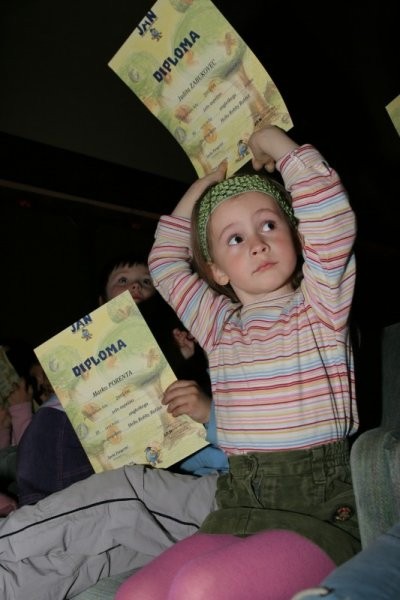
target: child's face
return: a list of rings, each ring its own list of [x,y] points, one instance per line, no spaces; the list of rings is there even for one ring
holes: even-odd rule
[[[155,294],[155,289],[147,266],[142,264],[137,264],[130,266],[126,265],[115,268],[109,276],[106,288],[107,300],[111,300],[124,291],[129,290],[134,301],[138,304],[149,298]]]
[[[266,295],[278,292],[282,294],[293,290],[291,279],[297,265],[297,257],[290,228],[274,199],[260,192],[247,192],[238,196],[225,200],[212,213],[209,225],[209,235],[213,260],[211,269],[215,282],[221,285],[230,284],[243,305],[264,299]]]

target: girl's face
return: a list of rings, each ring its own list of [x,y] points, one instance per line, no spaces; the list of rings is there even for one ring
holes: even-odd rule
[[[108,279],[106,288],[107,300],[111,300],[124,291],[129,290],[134,301],[138,304],[154,295],[155,289],[147,266],[140,264],[130,266],[126,265],[120,266],[113,270]]]
[[[215,282],[223,286],[230,283],[240,301],[244,305],[264,299],[270,294],[285,293],[293,290],[291,279],[296,268],[297,258],[290,227],[273,198],[259,192],[247,192],[222,202],[211,215],[209,225],[209,238],[212,257],[211,269]]]

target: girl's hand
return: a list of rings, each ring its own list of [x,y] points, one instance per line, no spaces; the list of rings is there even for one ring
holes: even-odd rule
[[[222,161],[215,170],[212,171],[201,178],[197,179],[188,189],[185,193],[172,213],[175,216],[179,216],[187,218],[190,218],[194,204],[201,195],[212,185],[225,179],[227,167],[227,161]]]
[[[186,359],[190,359],[194,355],[195,351],[195,340],[193,336],[189,332],[175,328],[172,333],[175,340],[179,348],[182,355]]]
[[[200,423],[206,423],[209,421],[211,400],[203,391],[195,381],[179,380],[172,383],[165,391],[162,403],[167,406],[167,410],[175,417],[184,414],[188,415],[194,420]]]
[[[253,154],[252,163],[255,170],[259,170],[263,168],[270,173],[274,171],[278,160],[298,147],[298,146],[283,130],[276,126],[267,126],[256,131],[251,135],[248,142],[248,146]]]

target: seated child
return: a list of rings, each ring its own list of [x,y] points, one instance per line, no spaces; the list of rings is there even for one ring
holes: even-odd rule
[[[156,291],[152,283],[145,258],[133,256],[123,256],[115,259],[105,266],[100,278],[99,301],[100,305],[128,289],[141,311],[178,378],[170,387],[165,398],[175,416],[184,412],[196,418],[198,411],[203,415],[202,422],[209,424],[211,401],[209,395],[210,386],[205,355],[197,344],[187,334],[172,310]],[[30,374],[35,378],[41,405],[22,438],[18,452],[17,476],[19,505],[32,504],[45,497],[93,474],[93,469],[73,427],[39,363],[33,359]],[[226,457],[220,449],[211,444],[170,468],[178,472],[202,475],[210,471],[224,471],[227,465]],[[214,442],[215,432],[211,422],[208,441]]]

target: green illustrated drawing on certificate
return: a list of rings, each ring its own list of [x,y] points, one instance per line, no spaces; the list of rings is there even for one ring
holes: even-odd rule
[[[125,292],[98,308],[35,349],[37,355],[81,442],[96,473],[130,464],[148,464],[154,467],[166,468],[207,445],[204,426],[185,416],[173,417],[160,402],[165,388],[176,379],[174,374],[129,292]]]
[[[294,125],[283,100],[271,77],[245,42],[210,0],[158,0],[146,14],[111,60],[109,66],[171,133],[190,159],[199,177],[212,170],[224,159],[228,160],[228,175],[234,173],[250,159],[246,141],[256,128],[270,124],[278,125],[286,131]]]

